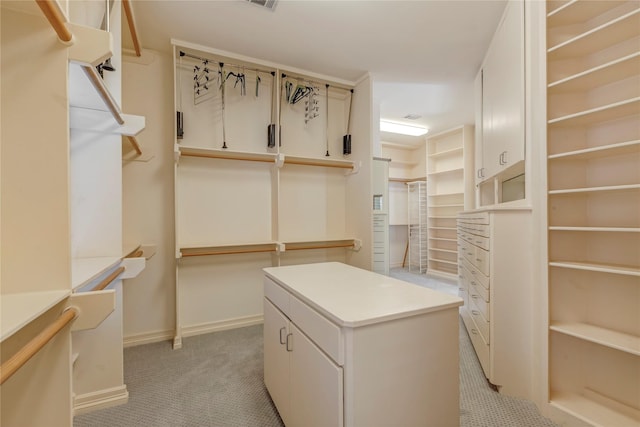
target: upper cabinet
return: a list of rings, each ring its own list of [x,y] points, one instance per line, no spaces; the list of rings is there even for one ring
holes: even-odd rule
[[[476,101],[476,121],[477,131],[475,180],[477,185],[497,176],[501,180],[512,178],[524,172],[525,146],[525,78],[524,1],[509,1],[477,77],[475,85]],[[492,197],[490,202],[480,203],[482,205],[501,202]],[[493,196],[494,190],[489,188],[489,195]]]

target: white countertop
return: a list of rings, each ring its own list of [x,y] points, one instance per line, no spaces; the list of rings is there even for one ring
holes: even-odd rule
[[[356,327],[460,306],[464,303],[459,297],[426,288],[386,276],[337,262],[263,268],[265,274],[296,296],[341,326]]]

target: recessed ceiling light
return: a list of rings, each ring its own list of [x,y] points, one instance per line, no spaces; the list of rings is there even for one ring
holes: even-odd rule
[[[380,123],[380,131],[400,134],[414,136],[419,136],[424,135],[428,132],[427,128],[416,126],[397,123],[381,120]]]

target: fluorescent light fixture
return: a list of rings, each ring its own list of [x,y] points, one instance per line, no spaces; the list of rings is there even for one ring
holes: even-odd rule
[[[400,134],[414,136],[419,136],[424,135],[428,132],[427,128],[397,123],[381,120],[380,123],[380,131]]]

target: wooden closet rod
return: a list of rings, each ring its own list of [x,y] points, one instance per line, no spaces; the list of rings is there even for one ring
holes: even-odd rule
[[[119,107],[106,87],[102,79],[95,68],[90,65],[82,65],[82,68],[109,110],[118,124],[122,125],[124,122]]]
[[[75,308],[68,308],[54,321],[44,329],[36,336],[32,339],[10,358],[0,366],[0,386],[25,364],[59,332],[72,321],[76,319],[79,313]]]
[[[247,248],[247,249],[213,250],[199,252],[189,253],[183,253],[182,257],[206,256],[215,255],[240,254],[249,253],[275,252],[277,250],[274,248],[269,249],[265,248],[255,249],[251,249]]]
[[[183,151],[180,155],[190,157],[213,158],[235,160],[256,161],[258,162],[275,163],[275,158],[262,158],[258,157],[244,156],[240,154],[234,155],[223,154],[219,155],[215,153],[192,153]]]
[[[122,0],[122,4],[126,17],[131,36],[133,43],[135,52],[137,57],[141,57],[141,49],[134,20],[133,13],[131,5],[130,0]]]
[[[115,270],[108,276],[92,289],[92,291],[99,291],[104,289],[111,283],[122,273],[125,271],[125,268],[126,267],[122,266]]]
[[[299,159],[292,159],[285,156],[284,163],[287,164],[291,164],[313,166],[330,167],[348,169],[353,169],[353,165],[351,164],[330,163],[322,160],[318,160],[316,161],[312,159],[305,160]]]
[[[54,0],[36,0],[36,2],[62,42],[67,43],[71,42],[73,38],[73,35],[66,25],[66,19],[59,7],[58,3]]]
[[[287,247],[287,246],[286,242],[285,245],[286,251],[300,250],[315,249],[320,249],[341,248],[345,248],[352,247],[355,245],[352,243],[338,244],[316,245],[301,246],[293,247]]]
[[[134,149],[138,155],[142,155],[142,151],[139,144],[137,140],[134,136],[127,136],[127,138],[132,145]]]

